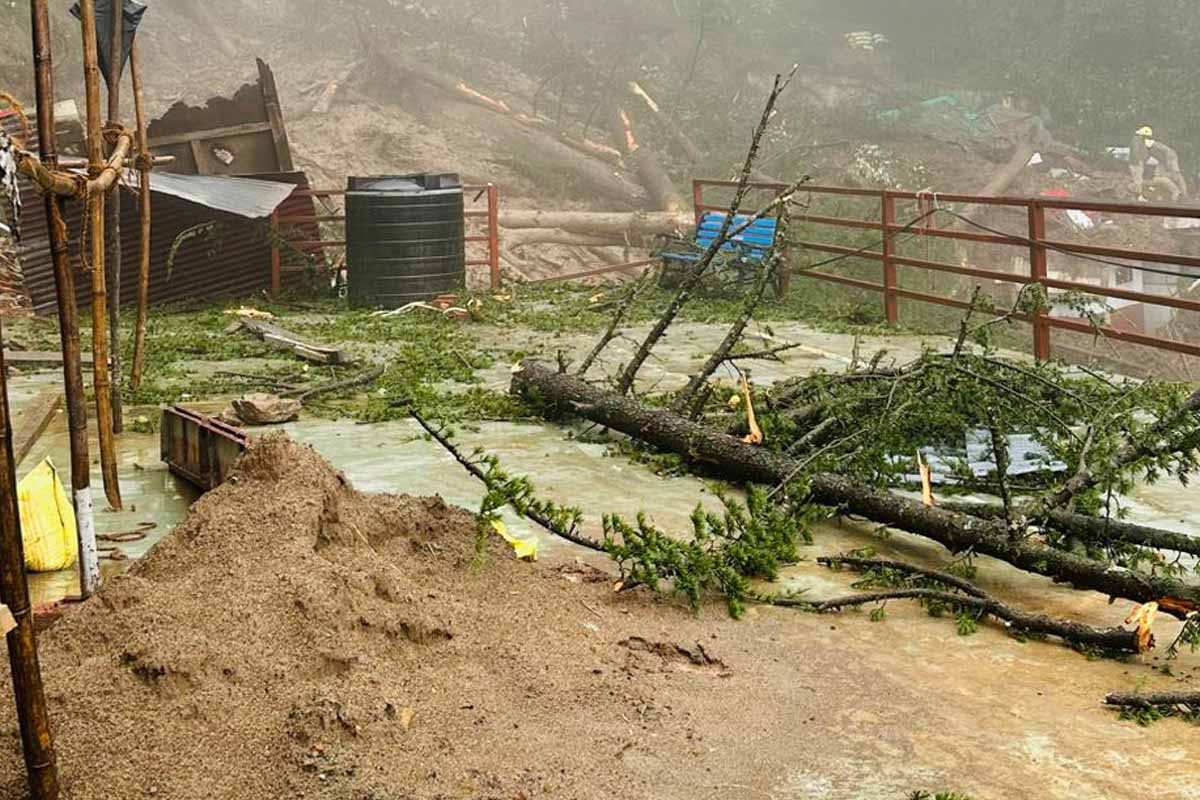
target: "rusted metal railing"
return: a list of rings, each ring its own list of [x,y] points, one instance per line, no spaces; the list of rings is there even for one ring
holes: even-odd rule
[[[466,258],[466,267],[488,267],[490,288],[494,291],[501,288],[499,229],[499,214],[500,196],[498,187],[493,183],[481,185],[466,185],[462,188],[470,206],[475,204],[468,199],[474,194],[476,200],[486,197],[486,209],[467,208],[463,214],[468,228],[477,221],[483,221],[483,233],[469,233],[464,237],[466,244],[485,244],[488,252],[484,258]],[[320,223],[345,223],[345,213],[283,216],[276,213],[271,216],[272,235],[271,280],[272,293],[277,293],[282,285],[282,246],[288,246],[303,251],[314,251],[329,248],[346,248],[346,239],[288,239],[283,226],[311,226]],[[295,191],[293,196],[317,198],[345,196],[346,190],[309,189],[301,188]]]
[[[809,251],[838,257],[878,262],[881,268],[879,283],[811,268],[797,271],[802,276],[883,294],[886,319],[890,325],[899,323],[901,299],[967,309],[970,302],[902,287],[899,282],[898,266],[1027,286],[1036,283],[1050,289],[1200,313],[1200,303],[1186,298],[1052,277],[1047,256],[1054,252],[1090,260],[1109,271],[1124,267],[1112,259],[1200,269],[1200,256],[1091,245],[1048,238],[1047,211],[1068,211],[1136,217],[1161,217],[1200,220],[1200,208],[1106,203],[1054,198],[985,197],[806,185],[802,194],[812,197],[847,197],[877,204],[879,221],[792,212],[793,221],[819,226],[877,231],[881,234],[879,243],[865,249],[812,240],[793,243]],[[1014,318],[1032,325],[1034,356],[1045,361],[1051,357],[1051,333],[1055,330],[1102,335],[1110,339],[1200,358],[1200,344],[1102,325],[1086,319],[1057,316],[1043,309],[1035,314],[1013,314]],[[900,255],[897,238],[902,235],[1020,248],[1029,255],[1028,273],[1005,272],[968,263],[954,264]],[[1003,207],[1026,213],[1028,232],[1021,235],[983,230],[976,222],[973,231],[939,226],[933,212],[951,207]],[[707,202],[706,189],[733,189],[738,183],[727,181],[697,180],[692,183],[697,221],[705,212],[727,210],[727,206]],[[897,219],[897,202],[914,203],[926,212],[905,225]],[[753,190],[777,194],[787,187],[773,183],[754,183]],[[964,214],[950,211],[960,221],[972,222]],[[1128,264],[1128,269],[1146,269],[1138,264]]]

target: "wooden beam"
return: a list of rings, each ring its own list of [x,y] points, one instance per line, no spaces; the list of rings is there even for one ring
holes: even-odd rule
[[[168,135],[154,138],[149,141],[148,146],[152,149],[160,148],[173,145],[207,141],[211,140],[272,131],[272,124],[268,121],[262,121],[201,131],[197,131]]]
[[[64,398],[61,390],[57,387],[45,389],[36,396],[19,416],[19,421],[15,426],[14,445],[14,464],[18,467],[29,454],[63,406]]]
[[[300,358],[316,363],[329,365],[348,364],[353,362],[349,355],[335,348],[309,342],[288,331],[266,322],[247,318],[239,321],[241,327],[276,348],[289,351]]]
[[[258,58],[257,63],[259,74],[259,83],[267,116],[273,136],[279,171],[284,172],[293,172],[294,168],[274,75],[269,66],[262,60]]]
[[[4,360],[10,365],[54,365],[63,363],[62,353],[57,351],[14,351],[4,350]],[[93,355],[89,353],[81,354],[80,360],[83,365],[88,366],[94,363]]]

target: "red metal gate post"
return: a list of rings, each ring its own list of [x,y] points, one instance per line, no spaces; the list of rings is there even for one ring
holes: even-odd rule
[[[704,190],[703,183],[699,180],[693,179],[693,197],[695,224],[699,226],[703,216],[702,208],[704,203]]]
[[[896,223],[896,199],[891,193],[885,190],[882,194],[881,223],[883,232],[882,247],[883,280],[886,318],[889,325],[897,325],[899,321],[899,314],[897,292],[897,269],[894,261],[895,251],[895,242],[892,228]]]
[[[279,213],[277,209],[271,213],[271,296],[277,296],[281,289],[281,255],[279,246],[280,236]]]
[[[1030,202],[1029,211],[1030,268],[1032,280],[1045,288],[1048,275],[1047,249],[1042,243],[1046,237],[1045,209],[1037,200]],[[1051,357],[1050,327],[1048,321],[1048,310],[1039,306],[1033,321],[1034,343],[1034,353],[1037,360],[1048,361]]]
[[[492,291],[498,291],[501,287],[500,253],[499,236],[499,197],[498,186],[488,182],[487,189],[488,215],[488,236],[489,258],[491,287]]]

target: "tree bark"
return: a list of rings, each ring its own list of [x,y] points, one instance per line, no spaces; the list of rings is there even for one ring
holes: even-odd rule
[[[84,386],[79,324],[74,275],[67,240],[67,228],[62,212],[62,198],[53,193],[47,193],[44,198],[49,230],[49,244],[55,279],[71,462],[71,484],[79,550],[78,564],[81,596],[89,598],[98,587],[100,575],[97,556],[91,488],[86,395]],[[43,0],[33,2],[32,34],[35,66],[38,134],[40,159],[51,172],[57,170],[57,147],[54,111],[54,85],[48,5]]]
[[[1200,708],[1200,692],[1177,692],[1173,693],[1152,693],[1142,694],[1112,693],[1105,698],[1106,705],[1148,710],[1168,706],[1184,705]]]
[[[918,502],[858,483],[839,475],[819,474],[810,478],[812,501],[939,542],[954,553],[971,551],[1003,560],[1021,569],[1090,590],[1143,603],[1170,598],[1181,601],[1182,605],[1200,608],[1200,588],[1171,578],[1124,571],[1025,539],[1010,540],[1004,522],[983,520],[937,507],[927,507]],[[524,361],[512,378],[512,392],[557,414],[576,415],[631,436],[659,448],[704,463],[730,480],[775,485],[791,479],[801,464],[792,459],[711,430],[667,411],[650,408],[627,398],[589,385],[576,377],[558,373],[534,361]]]
[[[623,109],[617,109],[614,113],[614,131],[616,138],[621,144],[626,160],[633,164],[640,181],[655,209],[668,212],[679,212],[685,208],[685,204],[656,153],[638,139],[635,133],[631,116]]]
[[[1059,510],[1050,511],[1045,522],[1054,529],[1077,538],[1088,544],[1102,545],[1109,544],[1127,544],[1200,556],[1200,539],[1186,534],[1136,524],[1114,519],[1110,520]],[[1004,508],[991,504],[950,502],[942,504],[947,509],[985,519],[999,519],[1004,517]]]
[[[93,373],[101,463],[105,492],[110,505],[115,511],[122,508],[115,448],[113,412],[109,368],[109,339],[107,309],[107,281],[105,271],[105,193],[109,187],[89,193],[87,222],[90,241],[93,330]],[[81,9],[90,179],[98,182],[106,174],[100,119],[100,77],[94,0],[81,0]]]
[[[499,226],[509,229],[551,229],[588,236],[639,237],[661,234],[674,234],[695,226],[692,213],[677,212],[575,212],[505,209],[499,215]]]
[[[122,369],[122,355],[120,321],[120,300],[122,263],[120,182],[112,188],[106,201],[107,221],[105,229],[105,237],[107,246],[108,306],[111,358],[111,400],[114,434],[123,432]],[[123,65],[123,0],[112,0],[110,8],[110,20],[112,27],[111,54],[108,73],[106,77],[108,96],[108,125],[119,124],[120,112],[120,82]]]
[[[144,103],[139,47],[136,41],[132,45],[130,69],[135,108],[139,156],[138,161],[140,179],[139,192],[140,226],[139,290],[131,384],[134,392],[140,388],[144,370],[151,270],[151,225],[152,203],[150,183],[151,159],[148,142],[148,131]]]
[[[679,153],[690,166],[698,166],[703,159],[703,155],[699,148],[691,139],[674,121],[670,116],[664,113],[658,103],[636,82],[631,82],[628,87],[634,95],[642,99],[655,118],[671,137]]]
[[[588,247],[603,247],[624,245],[627,241],[619,234],[591,235],[558,229],[543,229],[531,228],[516,230],[505,234],[503,241],[504,246],[514,249],[533,244],[553,244]]]
[[[927,595],[894,593],[886,598],[939,600],[973,609],[983,615],[993,616],[1005,623],[1005,628],[1014,633],[1054,636],[1076,645],[1116,652],[1141,653],[1142,649],[1137,631],[1118,628],[1101,629],[1083,623],[1035,614],[1007,605],[966,580],[944,573],[893,560],[837,556],[817,559],[820,564],[836,569],[846,566],[861,572],[888,570],[927,580],[964,593],[966,597],[942,590],[908,586],[908,590],[932,592]],[[870,604],[858,595],[850,598],[816,601],[820,611],[835,610],[853,605]],[[888,590],[882,589],[875,594],[889,594]],[[796,603],[803,603],[803,598],[796,598]]]

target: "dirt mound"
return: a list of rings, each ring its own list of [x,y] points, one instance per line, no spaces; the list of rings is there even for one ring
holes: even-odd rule
[[[564,708],[586,709],[577,725],[618,716],[627,699],[640,708],[653,704],[650,694],[628,687],[604,689],[603,666],[586,642],[599,625],[580,626],[590,613],[565,595],[585,592],[601,606],[606,588],[574,585],[556,571],[531,569],[498,548],[481,568],[472,568],[475,519],[439,499],[359,494],[314,451],[277,434],[256,442],[228,484],[202,498],[179,529],[126,575],[113,580],[96,599],[73,611],[41,639],[42,659],[67,798],[85,798],[478,797],[514,798],[541,785],[568,765],[590,774],[581,735],[555,743]],[[9,703],[0,703],[0,799],[24,797],[19,745]],[[613,664],[621,664],[615,637],[609,645]],[[526,721],[544,720],[525,737]],[[0,697],[10,696],[5,673]]]

